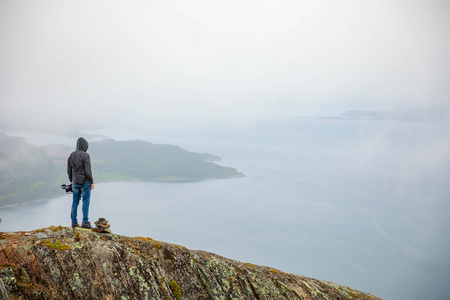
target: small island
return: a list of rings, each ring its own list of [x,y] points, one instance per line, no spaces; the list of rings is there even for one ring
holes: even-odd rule
[[[245,177],[245,175],[234,168],[221,166],[215,163],[220,157],[207,153],[203,154],[191,152],[174,145],[155,144],[143,141],[117,141],[110,139],[90,143],[88,151],[91,157],[95,183],[114,181],[147,181],[170,182],[184,182],[211,179],[217,179]],[[0,163],[2,170],[0,177],[0,207],[19,204],[55,196],[62,193],[60,185],[67,182],[67,158],[74,148],[62,145],[49,145],[41,147],[27,143],[23,139],[0,133],[0,146],[3,150],[0,154]]]

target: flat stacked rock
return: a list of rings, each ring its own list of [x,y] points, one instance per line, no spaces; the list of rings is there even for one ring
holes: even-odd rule
[[[111,225],[107,223],[109,222],[104,218],[99,218],[99,220],[95,222],[96,227],[92,229],[93,231],[103,233],[111,233],[110,226]]]

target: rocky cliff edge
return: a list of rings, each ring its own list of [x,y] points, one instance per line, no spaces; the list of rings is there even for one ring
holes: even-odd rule
[[[0,299],[199,299],[381,299],[375,296],[332,283],[287,273],[271,268],[235,261],[202,251],[189,250],[181,246],[161,242],[145,237],[128,237],[111,234],[98,233],[83,229],[73,229],[59,226],[27,232],[14,232],[0,233]]]

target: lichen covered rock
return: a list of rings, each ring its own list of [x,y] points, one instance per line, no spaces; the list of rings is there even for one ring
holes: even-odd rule
[[[371,295],[332,283],[282,272],[274,269],[228,259],[206,252],[189,250],[181,246],[169,244],[142,237],[132,238],[113,234],[97,233],[90,230],[61,227],[52,227],[30,232],[1,233],[3,238],[0,247],[0,299],[188,299],[381,299]]]

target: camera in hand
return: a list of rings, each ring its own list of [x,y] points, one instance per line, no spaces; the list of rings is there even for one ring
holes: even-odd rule
[[[61,187],[63,189],[67,192],[65,193],[72,193],[72,185],[62,184]]]

